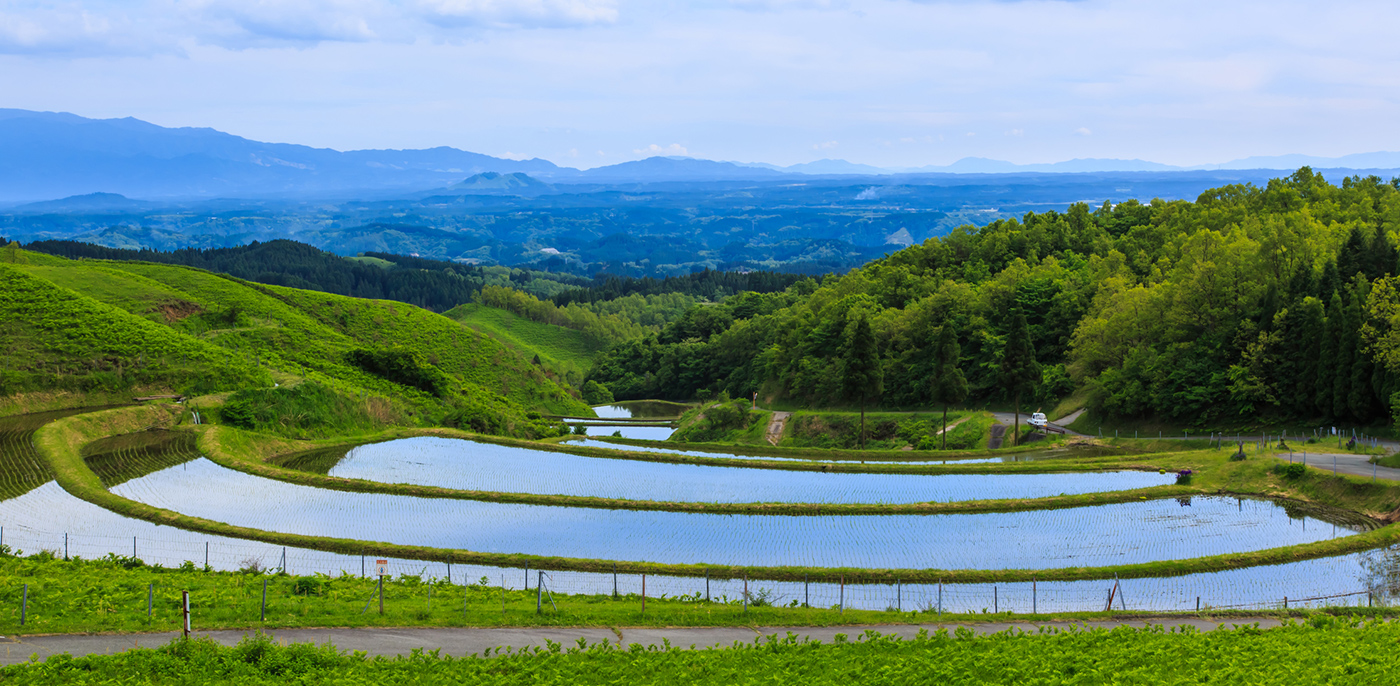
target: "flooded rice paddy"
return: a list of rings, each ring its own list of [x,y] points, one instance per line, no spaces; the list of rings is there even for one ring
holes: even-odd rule
[[[880,463],[909,464],[959,464],[1027,462],[1053,459],[1095,457],[1117,455],[1122,452],[1112,449],[1092,448],[1088,449],[1062,447],[987,457],[965,457],[955,456],[939,458],[925,457],[927,453],[888,451],[890,456],[864,456],[856,458],[822,457],[765,456],[687,449],[683,443],[673,444],[674,447],[658,445],[633,445],[586,438],[567,440],[569,444],[623,451],[633,451],[720,458],[762,460],[810,462],[847,462],[866,461]]]
[[[1142,471],[1124,471],[1057,474],[975,474],[927,475],[830,473],[662,463],[590,457],[436,437],[416,437],[360,446],[352,449],[327,471],[331,476],[469,490],[678,502],[751,503],[762,502],[843,503],[905,503],[1027,498],[1137,489],[1174,483],[1174,476]]]
[[[1027,569],[1131,564],[1264,549],[1351,535],[1352,529],[1286,510],[1273,502],[1214,497],[1155,500],[1100,506],[1024,512],[940,515],[815,516],[724,515],[543,506],[333,491],[268,480],[233,471],[202,458],[126,482],[112,489],[118,495],[192,516],[264,530],[486,552],[654,562],[876,568]]]
[[[879,561],[874,566],[954,567],[1038,566],[1020,561],[1044,555],[1051,566],[1105,564],[1246,550],[1347,535],[1350,530],[1267,502],[1214,498],[1155,501],[1118,506],[996,515],[921,517],[762,517],[690,515],[514,506],[344,494],[266,481],[227,471],[199,458],[178,436],[141,435],[94,445],[84,453],[89,465],[118,493],[136,494],[181,510],[206,510],[243,524],[401,542],[408,538],[443,541],[450,547],[484,548],[475,543],[494,542],[499,549],[548,548],[544,553],[595,556],[611,546],[619,559],[712,556],[703,561],[751,563],[838,565],[853,560]],[[251,563],[295,573],[364,574],[366,558],[207,535],[126,518],[71,496],[56,484],[31,450],[30,431],[44,422],[31,417],[0,424],[0,463],[6,488],[0,494],[0,542],[30,555],[41,550],[87,558],[133,554],[150,564],[176,566],[186,561],[234,571]],[[1393,548],[1279,565],[1162,578],[1124,579],[1113,606],[1143,611],[1355,605],[1394,602],[1385,589],[1400,572],[1400,551]],[[1102,610],[1111,581],[1041,582],[1037,584],[832,584],[751,580],[750,589],[778,605],[804,602],[813,606],[958,612]],[[390,559],[391,572],[453,581],[518,589],[535,583],[536,571]],[[741,579],[650,576],[647,595],[738,601],[744,588]],[[638,594],[640,576],[555,571],[545,575],[553,593]]]

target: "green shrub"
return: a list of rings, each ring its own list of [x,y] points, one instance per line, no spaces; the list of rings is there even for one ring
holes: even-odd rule
[[[321,596],[328,590],[329,584],[325,579],[318,576],[306,576],[296,578],[293,584],[293,592],[296,595],[309,596]]]
[[[1289,479],[1297,479],[1306,476],[1306,467],[1300,463],[1278,463],[1273,466],[1271,472]]]
[[[416,353],[404,350],[377,350],[355,349],[346,353],[346,358],[349,363],[369,373],[392,382],[422,391],[436,397],[443,397],[453,387],[450,378],[435,366],[425,361]]]
[[[224,423],[246,429],[272,432],[301,437],[351,432],[372,428],[397,421],[397,414],[387,402],[377,398],[369,398],[362,402],[347,398],[319,383],[312,381],[289,387],[244,390],[234,393],[220,410],[220,418]]]
[[[581,391],[584,401],[591,406],[602,405],[611,403],[615,401],[614,396],[608,388],[595,380],[589,380],[583,386]]]

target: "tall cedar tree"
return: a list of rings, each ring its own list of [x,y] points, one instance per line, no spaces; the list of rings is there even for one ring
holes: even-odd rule
[[[1332,306],[1328,313],[1329,327],[1336,339],[1336,359],[1332,380],[1332,401],[1331,416],[1336,420],[1345,420],[1349,415],[1349,394],[1354,356],[1356,351],[1356,335],[1346,307],[1339,292],[1333,296]]]
[[[1000,369],[1001,382],[1006,392],[1013,397],[1015,409],[1013,428],[1013,445],[1019,445],[1019,421],[1021,398],[1024,393],[1033,393],[1041,380],[1041,370],[1036,360],[1034,348],[1031,343],[1028,323],[1023,312],[1018,307],[1012,314],[1012,323],[1003,352]]]
[[[861,410],[861,420],[859,442],[862,450],[865,446],[865,407],[868,399],[879,396],[883,390],[883,378],[876,341],[867,317],[861,315],[855,323],[842,352],[842,386],[844,399],[848,401],[859,401]]]
[[[950,323],[940,328],[935,349],[935,365],[931,391],[932,400],[943,405],[942,429],[940,433],[942,450],[946,450],[946,440],[948,405],[964,402],[969,394],[969,388],[965,377],[959,366],[961,354],[956,333]]]

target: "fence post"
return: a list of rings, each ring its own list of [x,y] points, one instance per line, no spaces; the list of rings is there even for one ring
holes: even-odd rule
[[[69,558],[69,552],[68,539],[69,537],[67,532],[65,532],[64,537],[64,558],[66,562]]]
[[[1032,580],[1033,590],[1033,610],[1032,614],[1038,614],[1038,606],[1037,589],[1036,580],[1033,576]]]
[[[613,592],[613,598],[616,599],[619,597],[618,587],[617,564],[615,561],[614,565],[613,574],[614,587]],[[707,572],[707,601],[708,599],[708,570]]]
[[[841,580],[839,602],[839,613],[843,615],[844,613],[844,575],[841,575]]]
[[[810,607],[809,577],[807,573],[804,573],[804,607]]]
[[[896,581],[897,591],[897,611],[902,613],[902,585],[901,581],[898,577]]]
[[[1288,600],[1287,596],[1284,596],[1283,601],[1284,610],[1288,608]]]
[[[451,578],[451,563],[449,560],[447,563],[447,582],[449,585],[452,583]]]
[[[27,616],[27,606],[28,584],[23,584],[20,620],[20,626],[24,626]]]
[[[153,595],[154,585],[152,582],[148,588],[148,624],[153,620]]]
[[[382,616],[384,612],[383,575],[378,575],[378,588],[379,610],[379,614]]]
[[[994,614],[999,613],[998,596],[998,591],[997,586],[994,585],[993,589],[994,591]]]
[[[537,580],[537,615],[542,613],[542,579],[543,573],[542,571],[538,571],[539,578]]]
[[[205,568],[207,569],[209,566],[209,554],[210,546],[209,542],[206,542],[205,559]]]
[[[642,607],[641,611],[644,615],[646,606],[646,575],[644,572],[642,575],[642,595],[641,593]]]
[[[710,582],[710,573],[708,568],[705,573],[705,598],[707,603],[711,601]]]
[[[267,579],[263,579],[260,615],[260,622],[265,622],[266,609],[267,589],[268,582]]]
[[[366,567],[365,556],[362,552],[361,558],[362,574],[362,578],[365,578],[366,574]]]
[[[189,591],[183,591],[182,594],[183,616],[183,627],[184,637],[188,638],[191,631],[191,625],[189,597]]]
[[[943,611],[942,594],[943,596],[943,584],[940,577],[938,585],[938,614],[940,618]]]
[[[1200,612],[1200,596],[1196,596],[1196,612]]]
[[[133,535],[133,539],[132,558],[133,560],[137,558],[137,537]]]
[[[524,590],[528,590],[528,574],[529,570],[527,561],[524,566]]]
[[[743,595],[744,599],[744,612],[747,613],[748,611],[749,599],[748,582],[747,577],[747,573],[745,572],[743,577],[744,585]]]

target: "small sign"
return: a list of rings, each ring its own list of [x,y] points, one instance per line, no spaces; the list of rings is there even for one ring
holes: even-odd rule
[[[376,561],[376,576],[389,576],[388,565],[388,561],[381,559]]]

